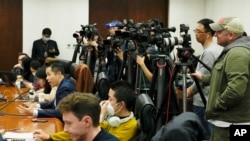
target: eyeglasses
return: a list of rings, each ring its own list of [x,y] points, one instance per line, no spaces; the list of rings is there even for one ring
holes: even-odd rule
[[[201,30],[194,29],[193,32],[199,34],[204,33],[208,33],[204,31],[205,32],[199,31]]]

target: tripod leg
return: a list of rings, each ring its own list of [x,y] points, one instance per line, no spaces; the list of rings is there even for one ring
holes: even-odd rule
[[[187,110],[187,98],[186,100],[187,94],[187,89],[186,82],[187,84],[186,78],[187,70],[187,66],[183,65],[182,68],[182,72],[183,84],[182,88],[183,86],[183,112],[186,112]]]
[[[202,101],[204,105],[205,108],[206,106],[206,104],[207,102],[202,90],[199,82],[197,78],[194,78],[194,81],[198,90],[201,97]],[[189,67],[192,74],[193,73],[195,72],[195,71],[193,67]]]

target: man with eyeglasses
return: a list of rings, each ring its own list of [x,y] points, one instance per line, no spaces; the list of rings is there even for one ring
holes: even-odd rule
[[[213,141],[228,141],[230,137],[230,126],[234,124],[246,125],[250,125],[250,78],[250,37],[244,36],[244,28],[242,22],[238,18],[234,17],[223,17],[216,23],[210,24],[211,29],[217,32],[214,34],[217,38],[217,43],[224,47],[223,51],[215,63],[212,71],[211,76],[203,75],[198,72],[191,74],[200,80],[205,84],[210,84],[209,92],[209,96],[205,115],[209,122],[213,123],[213,128],[210,140]]]
[[[204,63],[209,67],[212,68],[213,64],[220,54],[223,48],[217,45],[213,41],[213,36],[215,32],[209,27],[209,24],[214,23],[214,21],[210,19],[205,18],[200,20],[197,23],[196,29],[194,30],[196,39],[202,46],[203,48],[203,52],[200,56],[199,60]],[[194,83],[189,87],[187,89],[187,98],[193,100],[193,112],[197,114],[203,126],[206,130],[207,131],[207,135],[210,136],[211,132],[211,126],[207,121],[204,116],[205,112],[205,107],[195,83]],[[197,70],[203,74],[210,74],[209,70],[207,70],[199,61],[196,68],[196,72]],[[207,100],[208,97],[208,86],[202,86],[202,91]]]

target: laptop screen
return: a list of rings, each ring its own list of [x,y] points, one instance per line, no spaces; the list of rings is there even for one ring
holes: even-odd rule
[[[16,77],[12,72],[0,71],[0,84],[7,85],[13,85],[15,83],[16,79]]]

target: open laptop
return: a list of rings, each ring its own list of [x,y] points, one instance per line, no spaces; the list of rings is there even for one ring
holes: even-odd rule
[[[14,82],[15,84],[16,78],[16,77],[14,73],[5,71],[0,71],[0,84],[4,85],[8,85],[13,86]]]
[[[22,92],[20,88],[20,87],[17,86],[15,82],[16,82],[16,77],[14,73],[5,71],[0,71],[0,84],[3,85],[11,86],[15,87],[17,96],[21,96]]]

